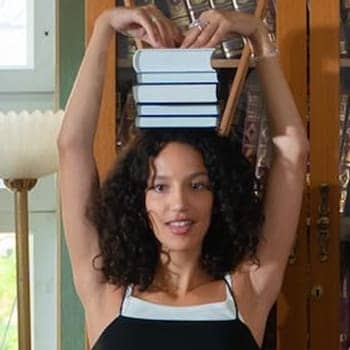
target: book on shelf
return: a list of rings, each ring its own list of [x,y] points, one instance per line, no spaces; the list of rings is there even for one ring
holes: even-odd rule
[[[120,91],[117,95],[118,105],[117,112],[118,110],[117,121],[116,144],[117,148],[121,148],[124,146],[134,137],[135,129],[135,122],[136,108],[132,94],[130,89],[126,94],[125,100],[123,101]]]
[[[340,10],[341,24],[340,28],[341,42],[340,41],[341,53],[342,55],[348,57],[350,52],[350,1],[346,0],[342,0],[340,6]]]
[[[267,27],[269,33],[269,37],[272,42],[276,42],[276,0],[268,0],[267,2],[265,14],[263,21]]]
[[[183,33],[186,32],[191,21],[189,16],[185,2],[185,0],[165,0],[165,1],[167,8],[167,13],[169,17],[170,18],[174,21]]]
[[[263,101],[261,95],[257,73],[253,70],[248,76],[246,81],[244,87],[243,93],[245,94],[246,102],[246,109],[244,121],[242,145],[242,153],[250,160],[252,164],[255,164],[256,160],[258,143],[259,137],[261,117],[261,113],[263,112]]]
[[[233,1],[234,9],[237,11],[244,12],[252,14],[254,14],[257,3],[257,0],[231,0]]]
[[[191,116],[193,115],[185,116],[140,116],[136,117],[136,127],[143,128],[216,128],[218,121],[218,117],[214,115],[215,116]]]
[[[144,85],[137,85],[133,87],[133,94],[136,103],[202,103],[213,103],[217,102],[217,84],[153,84],[155,85],[147,84]]]
[[[210,9],[210,7],[208,3],[208,0],[185,0],[186,5],[190,16],[191,22],[199,18],[202,13]]]
[[[215,72],[158,72],[147,72],[145,73],[137,73],[136,77],[138,84],[162,83],[189,83],[193,82],[202,83],[218,83],[217,73]]]
[[[340,212],[343,213],[345,205],[347,198],[347,193],[349,180],[350,162],[349,164],[350,148],[350,124],[349,111],[350,107],[349,102],[349,97],[348,93],[342,93],[340,97],[340,120],[339,143],[340,154],[339,163],[339,179],[341,187]]]
[[[340,245],[341,247],[341,266],[340,271],[341,279],[340,290],[341,288],[340,299],[340,350],[349,350],[350,346],[350,266],[348,258],[350,254],[350,241],[343,240]]]
[[[226,58],[233,58],[238,57],[241,53],[244,46],[244,43],[242,38],[241,35],[237,34],[232,34],[232,37],[230,39],[222,41],[221,45],[223,53]],[[233,0],[209,0],[210,7],[214,9],[221,10],[234,10]]]
[[[133,57],[133,67],[136,73],[173,72],[215,72],[215,70],[211,64],[212,55],[215,49],[210,48],[190,49],[174,48],[170,48],[168,49],[143,49],[137,50]]]
[[[189,115],[195,116],[197,115],[201,116],[214,115],[219,116],[220,113],[218,104],[155,104],[140,104],[136,106],[137,110],[137,114],[144,116],[153,115],[151,116],[164,115],[178,116]]]
[[[349,97],[348,93],[342,93],[340,97],[340,130],[339,134],[340,146],[340,158],[342,161],[344,154],[344,142],[345,140],[344,135],[345,137],[347,131],[350,127],[349,122]]]
[[[266,184],[267,174],[268,169],[271,167],[272,153],[272,145],[270,131],[265,110],[261,113],[260,120],[260,125],[258,143],[257,147],[255,172],[256,176],[261,182],[261,186],[262,186],[261,190],[264,190]]]

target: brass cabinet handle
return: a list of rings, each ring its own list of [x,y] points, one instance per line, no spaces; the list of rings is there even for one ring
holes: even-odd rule
[[[321,262],[326,262],[328,259],[328,246],[329,234],[330,218],[329,213],[330,215],[329,202],[329,184],[322,184],[320,187],[320,192],[321,202],[319,208],[319,218],[317,223],[319,234],[320,259]]]

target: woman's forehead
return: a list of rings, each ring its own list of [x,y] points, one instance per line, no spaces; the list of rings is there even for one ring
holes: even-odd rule
[[[201,153],[192,146],[187,144],[175,142],[171,142],[166,145],[157,156],[150,161],[150,169],[152,173],[156,172],[156,176],[166,176],[170,175],[174,173],[186,173],[188,174],[196,172],[206,172],[206,168]]]

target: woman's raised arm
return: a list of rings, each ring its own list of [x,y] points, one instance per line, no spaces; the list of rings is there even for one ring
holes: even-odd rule
[[[83,304],[103,290],[103,277],[100,272],[94,269],[92,263],[93,258],[99,254],[98,235],[96,229],[86,216],[92,192],[98,190],[99,182],[93,152],[93,147],[103,88],[108,46],[116,31],[123,32],[148,42],[151,46],[160,47],[174,45],[181,39],[180,31],[153,6],[146,6],[132,9],[119,7],[108,10],[101,14],[95,23],[94,30],[85,54],[66,108],[65,116],[58,141],[59,155],[59,176],[63,218],[66,240],[72,265],[75,286]]]
[[[302,199],[308,151],[308,141],[304,127],[289,87],[280,65],[277,51],[269,39],[267,30],[262,22],[252,15],[231,11],[210,10],[201,14],[200,19],[203,29],[193,28],[187,34],[181,47],[215,47],[221,40],[229,38],[233,33],[238,33],[249,39],[257,60],[256,67],[266,104],[273,145],[273,158],[268,180],[264,201],[265,221],[263,227],[262,238],[257,250],[257,257],[260,262],[259,268],[250,269],[250,281],[252,289],[261,302],[260,304],[269,309],[277,298],[282,283],[287,261],[295,240]]]

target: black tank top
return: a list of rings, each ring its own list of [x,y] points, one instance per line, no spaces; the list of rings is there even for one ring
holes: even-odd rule
[[[224,320],[162,320],[130,317],[123,314],[123,307],[125,299],[125,292],[124,294],[120,309],[120,315],[115,318],[104,330],[91,350],[138,350],[142,349],[151,350],[193,350],[197,349],[204,350],[258,350],[260,349],[248,327],[240,318],[237,306],[232,289],[225,277],[224,279],[234,303],[236,310],[232,319]]]

